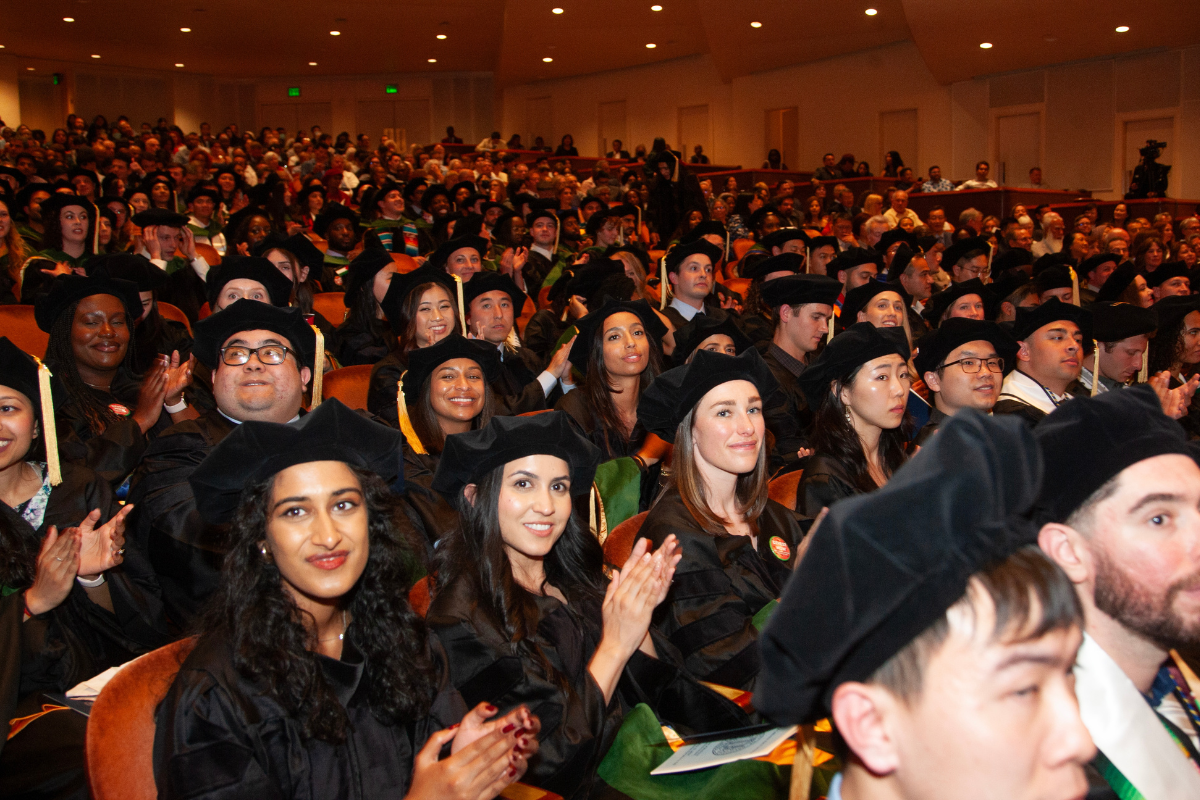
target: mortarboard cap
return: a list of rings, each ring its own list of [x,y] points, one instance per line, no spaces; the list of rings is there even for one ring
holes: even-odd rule
[[[574,369],[585,375],[589,367],[590,356],[596,336],[600,335],[602,326],[609,317],[619,313],[631,313],[638,317],[642,324],[653,349],[659,347],[660,343],[668,331],[665,325],[646,301],[622,301],[610,300],[597,310],[591,311],[574,323],[579,332],[572,347],[569,359]]]
[[[226,284],[234,280],[250,280],[261,284],[267,292],[272,305],[283,308],[289,305],[293,288],[292,281],[286,276],[267,258],[248,256],[226,255],[222,262],[209,271],[206,282],[206,292],[210,309],[216,310],[221,292]]]
[[[753,343],[728,316],[719,321],[705,314],[696,314],[691,321],[674,332],[675,347],[672,357],[677,367],[685,364],[689,355],[703,344],[705,340],[714,335],[725,335],[731,338],[739,355],[749,348],[753,348]]]
[[[903,327],[889,328],[878,328],[867,322],[853,324],[829,341],[819,357],[799,376],[798,380],[811,408],[817,408],[829,392],[832,381],[843,379],[860,366],[875,359],[895,354],[906,360],[910,357],[910,350]]]
[[[764,401],[778,390],[779,384],[755,348],[749,347],[736,356],[703,350],[696,352],[691,363],[668,370],[655,378],[643,393],[637,408],[638,419],[645,429],[666,441],[673,443],[680,423],[710,390],[727,382],[741,380],[753,383]]]
[[[250,330],[265,330],[273,332],[285,338],[296,352],[299,366],[313,368],[316,344],[314,331],[298,308],[277,307],[273,305],[243,298],[236,301],[226,308],[196,323],[193,350],[201,363],[213,370],[217,368],[220,350],[228,339],[239,332]]]
[[[137,320],[143,315],[137,285],[128,281],[99,275],[86,277],[74,274],[62,274],[54,278],[48,291],[36,299],[34,314],[35,321],[41,330],[49,333],[58,317],[72,305],[88,297],[98,295],[110,295],[120,300],[124,306],[129,320]]]
[[[480,340],[470,340],[457,333],[453,333],[434,344],[409,351],[407,369],[402,376],[403,389],[406,405],[410,407],[418,401],[424,384],[440,366],[448,361],[461,358],[473,360],[484,372],[485,383],[489,384],[496,379],[500,369],[499,351],[494,345]]]
[[[814,274],[799,274],[779,278],[764,283],[761,288],[761,299],[768,308],[775,309],[783,305],[791,306],[809,304],[833,305],[841,293],[843,284],[830,277]],[[780,256],[772,258],[784,258]]]
[[[918,375],[923,376],[926,372],[935,371],[956,348],[973,341],[987,341],[993,346],[998,356],[1004,359],[1004,375],[1015,369],[1015,358],[1019,344],[997,324],[993,322],[966,318],[952,318],[946,320],[932,332],[924,336],[918,341],[914,364]]]
[[[1017,341],[1023,341],[1039,329],[1054,322],[1066,320],[1075,323],[1079,328],[1085,342],[1093,338],[1091,331],[1091,315],[1089,311],[1072,304],[1064,303],[1057,298],[1052,297],[1033,308],[1018,308],[1012,334]]]

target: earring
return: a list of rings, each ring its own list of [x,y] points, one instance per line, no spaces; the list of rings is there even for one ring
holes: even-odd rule
[[[260,551],[263,557],[266,558],[268,557],[268,552],[264,542],[263,544],[260,545]]]
[[[844,414],[847,425],[853,428],[853,422],[849,408],[844,408]]]

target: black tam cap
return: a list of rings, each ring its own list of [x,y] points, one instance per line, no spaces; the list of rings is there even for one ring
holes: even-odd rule
[[[1072,280],[1072,268],[1065,264],[1056,264],[1045,269],[1038,273],[1034,280],[1035,285],[1040,294],[1053,289],[1071,288],[1075,285]]]
[[[313,368],[316,343],[314,330],[306,321],[300,309],[281,307],[243,298],[236,301],[226,308],[196,323],[193,350],[201,363],[213,370],[217,368],[221,348],[229,338],[240,332],[251,330],[266,330],[283,336],[295,351],[299,366]]]
[[[1154,271],[1145,275],[1146,283],[1152,288],[1159,287],[1167,281],[1174,278],[1186,278],[1190,280],[1190,271],[1185,262],[1181,261],[1164,262]]]
[[[685,364],[689,355],[699,347],[708,338],[715,335],[725,335],[730,337],[734,344],[736,353],[739,355],[749,348],[753,348],[753,343],[728,316],[719,321],[705,314],[696,314],[692,320],[677,330],[674,335],[675,345],[672,357],[677,367]]]
[[[188,223],[188,218],[184,215],[161,208],[150,208],[134,215],[132,220],[135,225],[144,228],[150,226],[162,226],[178,228],[184,228]]]
[[[840,271],[849,271],[855,268],[869,263],[875,265],[878,269],[882,264],[882,254],[870,249],[855,247],[850,247],[837,255],[826,267],[828,275],[835,276]]]
[[[151,292],[161,287],[169,281],[166,271],[156,266],[143,256],[131,253],[114,253],[95,256],[88,263],[89,274],[96,276],[105,276],[134,283],[139,292]]]
[[[1182,296],[1172,295],[1164,298],[1155,303],[1152,307],[1158,318],[1158,328],[1160,332],[1169,331],[1180,323],[1189,312],[1200,311],[1200,295],[1190,295]]]
[[[981,279],[975,278],[965,281],[951,284],[948,288],[934,295],[926,302],[922,315],[927,321],[936,326],[953,304],[963,297],[972,294],[977,295],[987,304],[990,294]]]
[[[403,476],[403,436],[400,432],[372,420],[349,409],[336,399],[328,399],[310,413],[293,422],[285,424],[256,421],[243,422],[218,444],[188,478],[201,516],[212,525],[228,522],[237,511],[243,491],[292,466],[317,461],[340,461],[375,473],[395,488]]]
[[[810,243],[810,238],[804,231],[798,228],[782,228],[764,237],[759,243],[763,246],[769,254],[775,246],[782,248],[788,241],[797,240],[802,240],[806,246]]]
[[[325,238],[331,224],[338,219],[345,219],[351,221],[357,233],[359,225],[359,217],[353,210],[339,203],[329,203],[323,207],[314,221],[313,230],[318,236]]]
[[[394,263],[390,253],[381,246],[368,246],[348,264],[346,274],[343,279],[344,283],[344,290],[343,303],[349,309],[357,299],[358,291],[373,281],[376,275],[387,266]]]
[[[267,291],[272,305],[279,307],[287,307],[290,301],[293,284],[272,262],[262,257],[227,255],[220,264],[210,270],[206,284],[207,297],[211,311],[216,310],[221,292],[225,285],[234,280],[248,280],[260,283]]]
[[[797,253],[781,253],[781,255],[762,257],[748,264],[745,256],[741,261],[738,269],[740,277],[752,280],[758,280],[774,272],[789,272],[795,274],[802,274],[804,267],[804,257]],[[840,283],[838,288],[840,294]]]
[[[1139,273],[1134,263],[1126,262],[1119,265],[1110,275],[1097,294],[1097,301],[1116,301],[1121,295],[1135,280]]]
[[[410,351],[408,355],[408,368],[402,377],[405,402],[411,408],[418,402],[423,385],[438,367],[450,360],[465,358],[475,361],[484,372],[485,382],[489,384],[496,379],[500,368],[499,350],[495,346],[484,341],[467,339],[459,334],[455,333],[432,345]]]
[[[465,485],[476,483],[493,470],[510,462],[533,455],[552,455],[568,463],[572,495],[580,496],[589,493],[602,453],[593,443],[580,434],[564,411],[550,411],[531,416],[496,416],[485,426],[477,430],[447,436],[431,487],[454,503]]]
[[[594,236],[603,226],[606,220],[611,219],[620,219],[622,215],[618,208],[610,208],[605,205],[589,217],[585,227],[588,234]]]
[[[823,304],[832,306],[842,292],[842,284],[831,277],[813,274],[798,274],[783,277],[764,283],[761,289],[761,299],[768,308],[775,309],[783,305]],[[780,256],[773,258],[784,258]]]
[[[427,263],[415,270],[405,273],[398,273],[393,275],[381,304],[384,314],[393,330],[398,336],[403,333],[401,326],[403,322],[403,305],[410,293],[420,286],[432,283],[444,286],[453,305],[457,305],[457,290],[454,278],[443,270],[435,268]]]
[[[453,253],[461,249],[468,248],[476,250],[482,260],[487,257],[489,246],[487,240],[480,236],[474,235],[462,235],[449,240],[438,247],[429,259],[429,263],[435,268],[443,270]]]
[[[907,245],[902,243],[895,252],[886,274],[886,278],[888,282],[898,281],[914,258],[918,257],[919,251],[916,251]]]
[[[1141,385],[1075,399],[1038,423],[1034,431],[1045,461],[1045,481],[1039,503],[1039,516],[1043,522],[1064,522],[1098,489],[1126,468],[1146,459],[1168,454],[1191,455],[1186,436],[1181,426],[1162,412],[1160,401],[1150,386]]]
[[[1105,263],[1111,263],[1117,265],[1121,262],[1121,258],[1115,254],[1109,253],[1102,253],[1085,259],[1081,262],[1078,268],[1078,274],[1085,280],[1087,276]]]
[[[914,357],[914,365],[919,375],[936,370],[956,348],[973,341],[985,341],[991,344],[998,355],[1004,359],[1004,375],[1015,369],[1015,356],[1020,345],[995,322],[963,318],[951,318],[942,323],[937,329],[921,338],[917,343],[917,351]]]
[[[582,297],[586,306],[590,308],[595,307],[596,301],[601,299],[601,288],[614,288],[614,278],[625,277],[625,267],[623,262],[615,259],[607,259],[594,262],[590,261],[578,268],[565,288],[569,295]]]
[[[781,604],[759,637],[762,667],[753,706],[776,724],[810,723],[829,715],[834,689],[847,681],[864,681],[935,622],[965,595],[971,576],[1006,559],[1023,546],[1035,542],[1037,529],[1027,518],[1041,485],[1042,461],[1032,434],[1019,418],[990,417],[973,410],[963,410],[942,424],[939,432],[881,489],[835,503],[813,536],[806,554],[783,591]],[[915,507],[925,510],[920,514],[903,513]]]
[[[1097,302],[1088,307],[1092,315],[1092,335],[1095,340],[1102,343],[1118,342],[1134,336],[1151,334],[1158,329],[1158,317],[1154,310],[1143,308],[1126,303]]]
[[[297,233],[286,237],[273,232],[252,248],[252,255],[265,257],[266,253],[274,249],[282,249],[294,255],[301,266],[305,266],[312,270],[322,270],[324,265],[324,255],[305,235]]]
[[[32,404],[35,418],[40,417],[40,409],[41,395],[38,377],[38,366],[30,355],[22,351],[7,338],[0,336],[0,384],[19,391],[27,397]],[[56,378],[52,378],[52,394],[58,394],[62,391]]]
[[[1023,341],[1039,329],[1054,322],[1063,320],[1074,322],[1079,328],[1085,342],[1093,338],[1091,328],[1091,312],[1071,304],[1064,303],[1057,298],[1052,297],[1034,308],[1018,308],[1012,334],[1016,340]]]
[[[798,379],[811,408],[817,408],[829,393],[831,383],[835,380],[843,380],[856,369],[869,361],[889,355],[898,355],[907,360],[911,353],[903,327],[877,328],[869,322],[853,323],[828,343],[818,358],[803,371]]]
[[[718,221],[714,220],[704,220],[691,230],[680,238],[680,244],[689,244],[707,235],[714,235],[720,237],[723,241],[728,237],[728,232],[725,225]]]
[[[911,303],[911,297],[899,282],[891,282],[887,283],[876,280],[872,280],[861,286],[852,289],[846,296],[843,304],[841,317],[852,325],[857,319],[857,314],[866,308],[871,301],[879,295],[888,292],[896,293],[907,307]]]
[[[496,291],[502,291],[509,295],[512,301],[514,317],[520,316],[528,294],[519,289],[511,277],[500,272],[484,271],[473,276],[471,281],[464,284],[464,302],[468,310],[472,301],[483,294]]]
[[[81,196],[54,191],[53,187],[48,184],[33,185],[54,193],[40,204],[41,214],[57,215],[62,209],[73,206],[79,207],[87,210],[94,224],[94,219],[96,206],[92,202]]]
[[[682,262],[693,255],[703,255],[708,257],[711,263],[715,267],[723,254],[722,248],[716,246],[704,239],[698,239],[688,244],[679,244],[672,248],[666,255],[666,268],[669,273],[677,271]]]
[[[569,359],[573,367],[582,374],[586,374],[595,337],[601,334],[601,329],[606,320],[615,314],[625,312],[634,314],[641,321],[652,348],[660,348],[662,339],[668,331],[666,327],[645,300],[636,301],[610,301],[576,321],[575,326],[579,332],[571,351]]]
[[[988,254],[990,250],[990,245],[987,239],[980,237],[970,237],[955,242],[944,251],[941,263],[948,267],[952,267],[962,260]]]
[[[681,422],[709,391],[727,382],[742,380],[754,383],[764,403],[780,386],[755,348],[751,347],[735,356],[703,350],[698,351],[690,364],[676,367],[657,376],[646,389],[638,403],[638,419],[648,431],[668,442],[674,442],[677,430]]]
[[[1032,253],[1028,250],[1018,247],[1013,247],[998,255],[992,260],[991,272],[998,275],[1008,270],[1032,265],[1033,261]]]
[[[874,249],[881,253],[885,253],[894,244],[898,242],[906,244],[910,250],[917,250],[919,246],[916,235],[897,226],[883,233],[878,243],[876,244]]]
[[[535,221],[541,218],[546,218],[552,220],[557,227],[559,219],[556,209],[544,206],[534,206],[531,210],[529,214],[526,218],[527,226],[532,227]]]
[[[39,328],[48,333],[60,315],[72,305],[88,297],[96,295],[110,295],[117,298],[122,302],[129,320],[136,320],[141,317],[142,309],[137,285],[129,281],[99,275],[86,277],[73,274],[64,274],[56,277],[45,294],[38,297],[35,304],[34,318]]]

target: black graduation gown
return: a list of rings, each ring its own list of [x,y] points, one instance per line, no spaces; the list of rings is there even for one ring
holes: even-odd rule
[[[672,323],[676,330],[683,327],[689,323],[677,309],[669,304],[660,312]],[[724,310],[717,306],[711,306],[706,303],[704,312],[709,318],[719,322],[724,320],[730,315]]]
[[[149,440],[155,433],[171,424],[170,415],[164,411],[159,421],[146,435],[131,415],[136,408],[137,386],[130,378],[119,383],[115,380],[111,392],[88,388],[107,405],[119,405],[128,410],[129,415],[108,424],[102,433],[94,434],[90,429],[82,409],[72,401],[56,406],[56,424],[61,456],[64,461],[71,461],[91,469],[116,488],[134,471],[145,451]]]
[[[402,725],[384,724],[373,715],[363,679],[366,666],[363,656],[353,645],[353,624],[345,641],[342,661],[317,656],[320,666],[350,718],[345,741],[338,745],[302,736],[300,723],[235,669],[227,636],[203,636],[186,660],[157,712],[154,751],[155,780],[161,800],[229,800],[236,798],[315,800],[361,800],[403,797],[409,788],[414,757],[432,733],[460,721],[467,710],[457,692],[449,685],[444,656],[431,636],[432,655],[442,674],[441,686],[426,717]]]
[[[390,348],[387,342],[368,331],[362,330],[349,319],[336,329],[335,334],[328,342],[327,349],[332,352],[342,366],[373,364],[388,355]]]
[[[1184,429],[1190,441],[1200,439],[1200,402],[1193,402],[1189,407],[1187,414],[1178,420],[1179,423]],[[1169,379],[1168,389],[1175,389],[1183,385],[1173,373]]]
[[[398,352],[391,352],[384,356],[373,365],[369,380],[367,403],[368,411],[393,428],[399,428],[397,393],[397,384],[407,368],[405,356]]]
[[[157,291],[158,298],[179,308],[193,325],[198,321],[200,310],[207,301],[206,281],[197,275],[187,258],[176,256],[184,263],[171,273],[166,284]]]
[[[861,493],[852,484],[849,478],[839,464],[827,455],[818,453],[810,458],[798,487],[796,511],[804,517],[815,518],[822,508],[830,506],[838,500]]]
[[[555,385],[548,399],[537,377],[541,372],[540,359],[526,347],[521,347],[515,353],[505,348],[501,348],[501,367],[497,378],[490,384],[495,397],[498,415],[514,415],[547,409],[561,396],[561,391]]]
[[[579,387],[563,396],[555,405],[556,410],[564,411],[579,425],[585,435],[602,450],[602,460],[635,456],[645,440],[646,432],[640,421],[636,424],[629,440],[625,439],[605,426],[582,387]]]
[[[214,408],[197,418],[173,425],[150,444],[141,465],[133,476],[128,500],[135,505],[131,520],[130,536],[147,555],[161,585],[168,616],[181,629],[188,629],[219,584],[222,562],[225,554],[224,529],[208,525],[199,516],[188,478],[213,448],[235,428],[235,424]]]
[[[538,614],[531,643],[542,651],[557,676],[546,676],[535,660],[515,645],[480,608],[470,579],[459,578],[437,593],[427,615],[427,623],[441,641],[449,659],[452,680],[469,708],[482,701],[494,704],[504,713],[524,703],[540,720],[539,752],[531,761],[522,782],[571,798],[586,796],[592,787],[595,771],[615,738],[625,712],[641,701],[649,705],[662,720],[677,726],[682,733],[723,730],[749,725],[752,719],[732,702],[700,685],[687,673],[672,645],[651,629],[658,660],[636,651],[626,666],[611,701],[607,703],[587,668],[602,636],[600,603],[567,606],[550,597],[535,597]]]
[[[747,313],[736,319],[741,330],[753,343],[760,354],[765,354],[773,340],[774,330],[774,322],[760,313]]]
[[[814,415],[796,377],[769,350],[763,354],[763,359],[779,384],[779,391],[769,399],[764,408],[764,422],[774,439],[774,446],[769,455],[769,466],[772,474],[791,472],[804,466],[797,454],[800,449],[807,447],[808,441],[807,434],[813,423]]]
[[[1036,425],[1040,420],[1047,416],[1046,412],[1022,401],[1006,398],[997,401],[992,410],[992,414],[1007,414],[1016,415],[1022,418],[1032,425]]]
[[[431,554],[434,542],[458,525],[458,513],[442,495],[432,489],[432,482],[440,458],[439,454],[419,454],[407,446],[404,451],[404,509],[415,528],[423,534]]]
[[[522,337],[525,347],[531,350],[544,361],[548,361],[556,343],[566,330],[570,323],[561,321],[561,315],[557,315],[550,309],[543,309],[536,312],[527,322]]]
[[[941,423],[949,417],[939,410],[935,405],[931,405],[930,416],[929,420],[919,430],[913,440],[912,446],[915,447],[923,446],[928,439],[937,431]]]
[[[657,549],[671,533],[677,537],[683,553],[667,600],[656,610],[655,623],[683,655],[687,669],[700,680],[753,691],[760,666],[753,616],[779,596],[795,562],[797,548],[805,534],[795,513],[771,500],[759,520],[756,550],[747,536],[714,535],[703,530],[684,505],[677,487],[669,487],[650,511],[639,533]],[[775,553],[775,548],[788,557],[782,558]]]

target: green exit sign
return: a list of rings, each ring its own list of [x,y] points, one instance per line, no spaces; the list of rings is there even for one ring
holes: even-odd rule
[[[288,87],[288,97],[300,97],[301,92],[299,87]]]
[[[398,89],[397,85],[391,84],[385,85],[385,93],[390,94],[394,94],[398,93]]]

